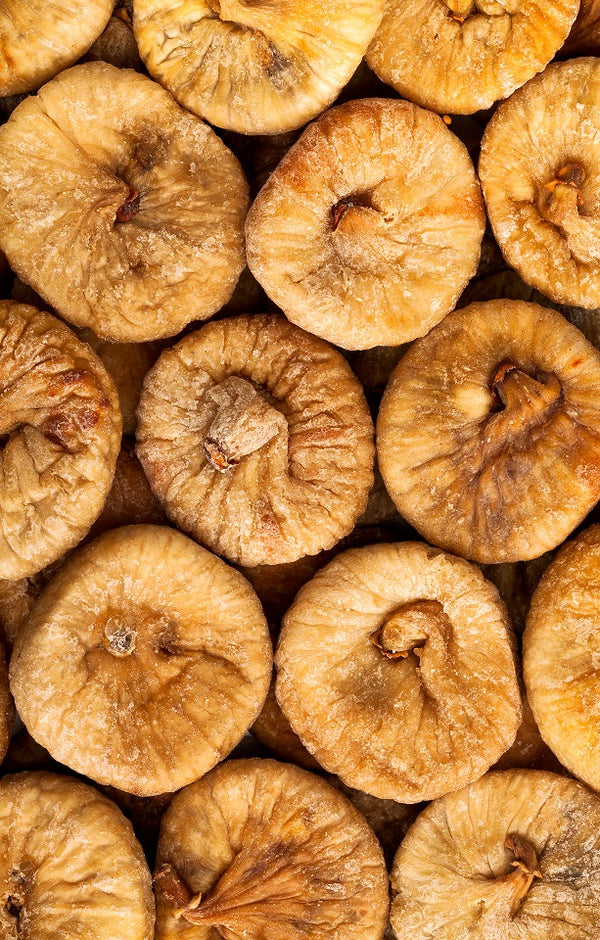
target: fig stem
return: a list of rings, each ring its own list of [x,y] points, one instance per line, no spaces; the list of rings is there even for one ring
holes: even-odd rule
[[[600,259],[600,226],[596,219],[580,214],[583,203],[582,187],[586,178],[585,168],[580,163],[569,163],[560,168],[554,178],[539,188],[537,202],[538,210],[542,218],[557,228],[565,239],[570,253],[580,264],[597,264]]]
[[[441,604],[434,600],[420,600],[404,604],[388,616],[381,628],[371,634],[370,640],[387,660],[406,659],[412,651],[419,656],[432,631],[447,627],[448,619]]]
[[[460,24],[464,23],[472,14],[474,12],[475,4],[472,0],[446,0],[446,4],[450,12],[451,17]]]
[[[247,380],[237,376],[229,376],[210,391],[209,396],[216,405],[216,412],[203,441],[203,450],[209,464],[219,472],[225,472],[236,466],[242,457],[249,455],[260,449],[279,435],[287,432],[287,421],[282,413],[268,403],[260,392]]]
[[[506,875],[503,880],[511,883],[513,890],[511,901],[511,916],[516,916],[534,880],[542,878],[536,851],[533,845],[527,840],[514,833],[510,833],[505,840],[505,847],[511,851],[515,856],[512,863],[513,871]]]
[[[153,882],[161,891],[173,909],[173,916],[177,919],[184,917],[186,911],[194,911],[202,901],[202,894],[193,895],[190,891],[176,868],[171,863],[165,863],[154,873]]]
[[[539,380],[520,369],[510,361],[504,361],[496,368],[491,381],[491,387],[496,407],[501,405],[512,412],[521,412],[522,423],[529,423],[547,412],[549,408],[560,400],[562,393],[562,389],[559,380],[553,375],[544,375],[543,380]]]
[[[130,186],[128,195],[126,199],[116,211],[116,222],[122,223],[132,221],[137,215],[140,208],[140,193],[135,189]]]

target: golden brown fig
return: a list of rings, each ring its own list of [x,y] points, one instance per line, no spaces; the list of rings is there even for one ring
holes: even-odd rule
[[[0,245],[17,275],[36,290],[62,317],[114,342],[140,342],[177,334],[189,321],[208,318],[229,300],[244,264],[243,227],[248,203],[247,186],[237,159],[202,121],[178,107],[169,94],[147,77],[100,62],[90,62],[64,72],[42,88],[38,95],[25,100],[0,130]]]
[[[317,771],[321,769],[321,765],[305,747],[299,737],[293,730],[288,720],[283,713],[277,701],[275,690],[275,675],[274,675],[263,707],[251,730],[252,735],[269,751],[280,759],[310,770]]]
[[[164,352],[145,380],[138,415],[137,452],[152,487],[175,524],[218,553],[243,565],[280,564],[329,548],[350,531],[364,508],[373,479],[372,424],[362,390],[342,356],[327,344],[274,315],[242,316],[209,324]]]
[[[141,55],[149,71],[185,107],[217,126],[246,134],[277,134],[298,128],[317,115],[332,102],[357,68],[381,20],[384,0],[355,0],[351,5],[342,0],[202,0],[182,7],[180,0],[134,0],[134,29]]]
[[[131,19],[124,8],[116,9],[103,32],[94,43],[83,58],[83,61],[104,61],[119,68],[130,68],[141,71],[143,67],[133,32]]]
[[[285,618],[276,653],[278,702],[293,728],[321,765],[351,786],[383,799],[413,804],[454,790],[484,773],[513,742],[521,717],[520,698],[506,612],[496,590],[475,566],[423,544],[411,542],[373,546],[343,552],[301,589]]]
[[[600,689],[598,626],[600,611],[598,599],[600,554],[600,526],[593,525],[563,547],[542,578],[533,598],[523,639],[524,675],[528,698],[542,737],[566,768],[596,790],[600,790],[600,737],[598,715],[598,701]]]
[[[383,854],[369,826],[349,801],[323,780],[296,767],[267,760],[230,760],[175,796],[162,822],[154,880],[157,897],[157,940],[232,940],[243,937],[267,940],[382,940],[388,912],[388,886]]]
[[[476,271],[485,220],[479,185],[467,150],[438,117],[407,102],[366,98],[335,107],[309,126],[275,169],[254,202],[246,222],[247,263],[255,277],[292,322],[346,349],[363,349],[378,345],[398,345],[423,335],[454,307],[459,295]]]
[[[582,520],[600,497],[600,355],[579,332],[554,310],[519,301],[492,301],[471,305],[448,316],[428,336],[414,343],[394,371],[382,402],[377,425],[378,462],[385,484],[400,513],[429,541],[465,557],[489,564],[532,559],[561,543]]]
[[[492,0],[389,0],[381,25],[367,53],[367,63],[382,80],[391,85],[403,96],[439,113],[468,114],[490,107],[498,99],[505,98],[543,69],[564,43],[579,9],[579,0]]]
[[[0,97],[38,89],[42,84],[75,62],[92,44],[100,35],[109,21],[115,0],[4,0],[0,12]]]
[[[12,729],[14,718],[14,708],[9,688],[8,675],[8,669],[2,642],[0,640],[0,764],[2,761],[8,748],[9,740]]]
[[[499,107],[487,128],[483,138],[479,169],[490,222],[506,260],[527,282],[555,302],[590,308],[600,307],[600,219],[598,177],[600,160],[600,61],[588,57],[552,65]]]
[[[161,819],[172,799],[172,793],[161,794],[156,796],[142,797],[131,794],[113,787],[102,787],[103,792],[116,803],[119,808],[131,823],[135,834],[143,849],[146,857],[150,864],[154,864],[159,835]]]
[[[94,789],[71,777],[42,772],[6,776],[0,782],[0,935],[3,939],[68,940],[152,940],[154,936],[154,904],[150,874],[140,846],[134,836],[131,825],[113,803]]]
[[[172,791],[203,775],[232,750],[257,717],[268,689],[273,661],[266,623],[257,597],[243,577],[183,535],[166,527],[132,526],[110,531],[72,556],[48,586],[30,616],[26,629],[18,634],[10,665],[11,688],[19,714],[33,737],[59,761],[98,782],[144,796]]]
[[[121,420],[114,385],[99,359],[59,320],[32,307],[0,300],[0,435],[2,439],[0,495],[0,578],[14,580],[35,574],[80,542],[100,512],[111,485],[121,437]]]
[[[580,12],[573,26],[570,34],[562,50],[562,54],[568,56],[583,55],[597,55],[600,51],[600,0],[581,0]]]

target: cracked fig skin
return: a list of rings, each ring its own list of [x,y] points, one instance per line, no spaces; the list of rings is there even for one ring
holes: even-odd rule
[[[140,342],[174,335],[192,320],[206,320],[229,300],[244,265],[243,226],[248,204],[248,187],[237,159],[201,120],[180,108],[166,91],[145,76],[94,61],[63,72],[17,108],[0,131],[0,244],[13,270],[65,319],[114,342]]]
[[[479,170],[489,218],[504,257],[526,282],[557,303],[590,308],[600,307],[600,97],[600,60],[592,58],[582,58],[552,65],[499,107],[487,127],[482,142]]]
[[[267,627],[258,598],[242,575],[177,531],[159,526],[132,526],[110,531],[73,555],[48,585],[16,640],[10,667],[10,682],[17,709],[30,733],[55,759],[99,782],[145,797],[175,790],[205,774],[237,745],[259,713],[268,689],[273,662]]]
[[[361,387],[341,354],[325,343],[274,315],[245,315],[209,324],[164,352],[146,378],[138,412],[137,453],[153,489],[175,524],[218,553],[244,566],[285,563],[330,548],[351,530],[365,507],[373,480],[374,447],[372,423]]]
[[[477,562],[491,564],[532,559],[559,545],[593,508],[600,495],[600,354],[575,327],[553,310],[525,302],[502,300],[473,304],[451,314],[426,337],[414,343],[394,371],[383,398],[377,425],[378,461],[386,486],[400,513],[429,541]]]
[[[467,150],[438,117],[407,102],[376,99],[353,101],[330,110],[307,128],[275,169],[253,203],[246,222],[247,265],[268,294],[292,322],[344,348],[362,349],[380,345],[398,345],[423,335],[455,306],[460,294],[477,269],[485,223],[481,191]]]
[[[44,772],[27,772],[4,777],[0,782],[0,937],[4,940],[58,940],[154,940],[154,904],[150,874],[141,848],[134,836],[131,825],[112,802],[91,787],[71,777]]]
[[[381,20],[383,0],[311,0],[198,0],[183,4],[178,0],[134,0],[134,31],[142,57],[149,71],[185,107],[219,127],[247,134],[276,134],[296,129],[311,120],[333,101],[356,70]]]
[[[380,798],[412,803],[435,798],[480,777],[514,741],[521,716],[521,704],[506,610],[496,590],[473,565],[419,542],[370,546],[341,553],[302,588],[284,619],[276,655],[277,676],[276,695],[282,710],[302,742],[325,769],[338,775],[345,784]]]
[[[598,936],[598,911],[600,904],[600,800],[577,782],[548,772],[517,770],[491,773],[457,793],[450,794],[428,806],[416,820],[398,850],[392,872],[393,899],[391,921],[397,940],[592,940]]]
[[[319,777],[291,765],[268,760],[251,759],[226,762],[175,796],[162,821],[154,880],[157,897],[157,940],[305,940],[382,940],[388,912],[388,881],[382,851],[365,819],[348,800]]]
[[[0,469],[0,579],[15,580],[33,575],[75,546],[81,540],[101,511],[112,482],[121,438],[121,420],[115,387],[99,359],[58,319],[31,306],[0,300]]]

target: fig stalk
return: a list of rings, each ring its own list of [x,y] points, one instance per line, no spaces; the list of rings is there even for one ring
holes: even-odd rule
[[[450,623],[442,605],[436,600],[421,600],[405,604],[389,615],[381,628],[370,636],[371,641],[380,651],[385,658],[392,660],[406,659],[412,651],[419,656],[432,631],[445,632]]]
[[[512,888],[511,907],[511,916],[516,916],[528,892],[536,878],[542,879],[536,851],[532,844],[527,840],[518,835],[509,833],[504,846],[514,854],[514,859],[511,864],[513,871],[503,877],[502,881],[510,884]]]
[[[553,179],[543,185],[538,194],[538,209],[544,219],[558,228],[565,239],[569,250],[575,259],[583,264],[595,264],[600,258],[600,224],[597,220],[582,214],[583,202],[582,188],[586,179],[586,170],[580,163],[568,163],[559,169]]]

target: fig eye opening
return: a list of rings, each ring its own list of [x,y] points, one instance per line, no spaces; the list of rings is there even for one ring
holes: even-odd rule
[[[442,605],[436,600],[419,600],[404,604],[390,614],[382,626],[370,636],[370,640],[385,658],[393,661],[407,658],[412,652],[419,657],[432,631],[445,632],[450,623]]]

